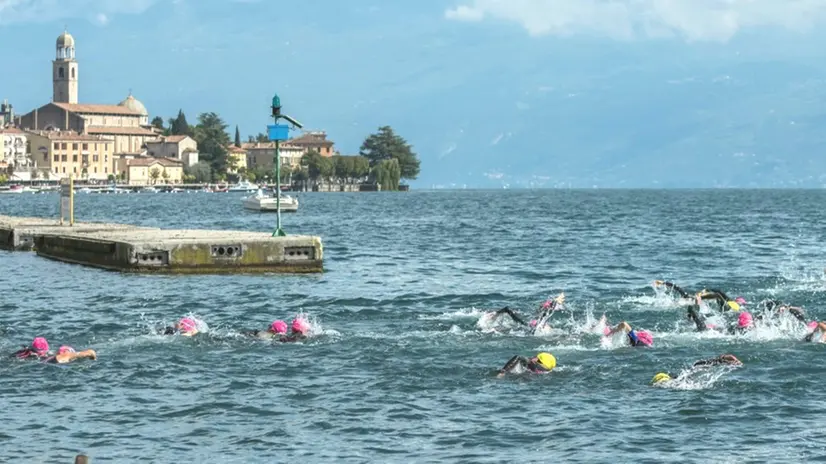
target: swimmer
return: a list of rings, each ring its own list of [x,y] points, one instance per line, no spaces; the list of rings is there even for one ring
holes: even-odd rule
[[[49,345],[46,339],[42,337],[36,337],[29,346],[25,346],[20,350],[10,355],[19,359],[27,359],[31,357],[40,358],[45,358],[49,356]]]
[[[501,309],[500,309],[493,313],[490,317],[491,320],[495,320],[501,315],[505,314],[509,316],[513,321],[519,324],[527,326],[528,324],[522,319],[512,310],[507,306]]]
[[[715,289],[707,290],[705,289],[697,293],[701,299],[715,301],[719,306],[720,311],[725,311],[729,310],[734,311],[738,311],[747,304],[746,300],[742,297],[738,297],[733,300],[728,297],[724,292]]]
[[[763,310],[763,313],[758,314],[755,318],[760,319],[764,318],[764,313],[769,313],[782,314],[787,311],[800,321],[805,324],[807,323],[804,311],[802,308],[783,303],[779,300],[767,299],[769,300],[764,300],[758,303],[757,307]]]
[[[826,322],[820,321],[821,322],[813,321],[808,324],[808,329],[812,331],[803,339],[807,342],[812,342],[815,336],[818,332],[821,334],[820,339],[821,342],[826,342]]]
[[[623,321],[617,325],[614,329],[606,330],[605,336],[609,337],[618,332],[623,331],[626,333],[631,346],[637,347],[642,346],[647,346],[649,347],[653,345],[653,337],[651,333],[647,331],[635,331],[627,322]]]
[[[261,339],[268,339],[283,338],[287,336],[287,330],[288,328],[286,322],[281,320],[277,320],[272,323],[268,329],[264,330],[256,330],[243,332],[245,333],[243,334]]]
[[[754,328],[754,324],[753,317],[751,313],[746,311],[743,311],[738,314],[738,320],[734,323],[730,324],[727,331],[731,334],[742,334]]]
[[[311,327],[309,323],[306,319],[302,318],[295,318],[292,322],[291,327],[292,331],[288,339],[283,341],[295,341],[304,339],[308,338]]]
[[[44,362],[64,364],[80,359],[89,359],[96,360],[97,356],[95,350],[89,349],[78,352],[70,346],[65,345],[60,347],[57,354],[44,360]]]
[[[687,291],[676,285],[671,282],[658,280],[654,280],[653,285],[656,287],[664,287],[670,290],[675,292],[683,299],[690,299],[690,295]]]
[[[729,354],[725,354],[714,358],[699,360],[692,364],[691,368],[700,368],[721,365],[725,365],[742,366],[742,362],[733,355]],[[655,385],[675,379],[678,376],[665,372],[659,372],[652,379],[651,384]]]
[[[513,356],[498,372],[497,377],[501,378],[509,373],[518,374],[527,372],[535,374],[546,374],[551,372],[556,366],[556,359],[551,353],[542,352],[529,359],[525,357],[517,355]]]
[[[166,335],[170,335],[179,334],[183,336],[192,337],[198,333],[196,321],[194,319],[187,317],[180,319],[173,327],[167,327],[163,334]]]
[[[535,334],[539,327],[543,327],[550,328],[547,321],[555,311],[562,310],[565,299],[564,293],[560,293],[556,298],[545,301],[537,310],[533,319],[528,323],[507,306],[494,312],[486,314],[487,319],[494,321],[501,315],[507,315],[515,322],[521,325],[529,327],[530,334]]]

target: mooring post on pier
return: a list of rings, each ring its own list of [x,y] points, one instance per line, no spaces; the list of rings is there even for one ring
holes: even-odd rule
[[[78,454],[75,459],[74,464],[89,464],[89,457],[85,455],[81,454]]]
[[[69,225],[74,227],[74,199],[73,176],[71,175],[66,179],[61,179],[60,192],[60,226],[64,225],[64,219],[68,214]]]
[[[289,126],[286,124],[279,124],[279,119],[284,119],[297,128],[303,127],[298,121],[287,115],[281,113],[281,103],[280,98],[277,94],[273,97],[271,107],[274,124],[268,126],[268,132],[269,140],[275,142],[274,164],[275,168],[276,196],[276,210],[277,214],[276,218],[277,222],[276,227],[272,235],[274,236],[286,236],[281,225],[281,209],[280,205],[281,191],[281,180],[280,142],[285,141],[289,139]]]

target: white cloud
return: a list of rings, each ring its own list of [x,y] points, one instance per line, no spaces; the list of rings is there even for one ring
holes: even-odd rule
[[[0,0],[0,24],[28,22],[44,22],[72,18],[87,18],[101,25],[108,23],[113,15],[124,14],[140,14],[159,0]],[[90,15],[90,10],[98,13]]]
[[[727,41],[742,29],[759,26],[775,26],[797,31],[809,30],[826,16],[826,0],[465,0],[464,3],[446,11],[445,17],[452,20],[479,21],[493,19],[520,24],[531,36],[589,34],[621,39],[629,39],[640,36],[654,38],[680,36],[689,41]]]

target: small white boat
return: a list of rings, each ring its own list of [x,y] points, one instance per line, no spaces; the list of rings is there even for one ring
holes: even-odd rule
[[[244,192],[248,193],[255,192],[260,188],[256,185],[251,183],[246,180],[243,180],[237,184],[229,187],[227,191],[230,192]]]
[[[140,190],[141,193],[158,193],[159,191],[159,190],[153,187],[149,186],[150,187],[145,187]]]
[[[262,212],[277,212],[277,198],[273,195],[266,195],[260,188],[256,194],[243,198],[242,202],[245,209]],[[282,212],[296,212],[299,205],[297,198],[282,194],[280,200],[280,208]]]

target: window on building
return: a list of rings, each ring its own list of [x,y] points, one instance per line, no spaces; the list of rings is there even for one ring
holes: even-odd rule
[[[78,155],[76,154],[74,154],[72,158],[72,160],[75,164],[78,160]]]
[[[98,168],[96,167],[94,167],[94,173],[97,173],[98,172]]]
[[[104,162],[108,163],[108,155],[105,155],[104,158]]]
[[[77,171],[77,167],[75,167],[77,166],[73,167],[73,173],[75,173],[76,175]]]
[[[84,164],[88,164],[89,162],[89,155],[82,155],[82,161]]]
[[[66,173],[66,168],[64,165],[62,168],[62,173]]]
[[[56,142],[54,142],[54,149],[56,150],[60,149],[60,143]]]
[[[57,167],[56,168],[55,166],[54,171],[56,174],[60,172],[59,171]]]
[[[89,144],[87,143],[83,143],[82,146],[82,150],[87,151],[89,148]]]
[[[104,173],[108,173],[108,167],[104,167]]]
[[[64,68],[62,67],[61,66],[58,70],[58,76],[59,78],[63,78],[65,77]]]
[[[67,148],[67,143],[63,142],[65,143],[61,143],[61,148],[62,150],[66,150]]]
[[[60,160],[60,156],[58,155],[54,155],[54,161],[57,162]]]
[[[73,143],[72,145],[72,149],[74,150],[78,150],[78,143]]]
[[[98,145],[96,142],[94,145],[94,150],[97,151],[98,149]]]
[[[99,160],[99,155],[95,154],[94,156],[93,154],[93,162],[97,163]]]
[[[71,70],[71,76],[73,80],[76,76],[76,70],[77,69],[73,68]]]
[[[62,154],[64,155],[61,155],[61,160],[62,162],[66,162],[68,159],[67,155],[66,154]]]

